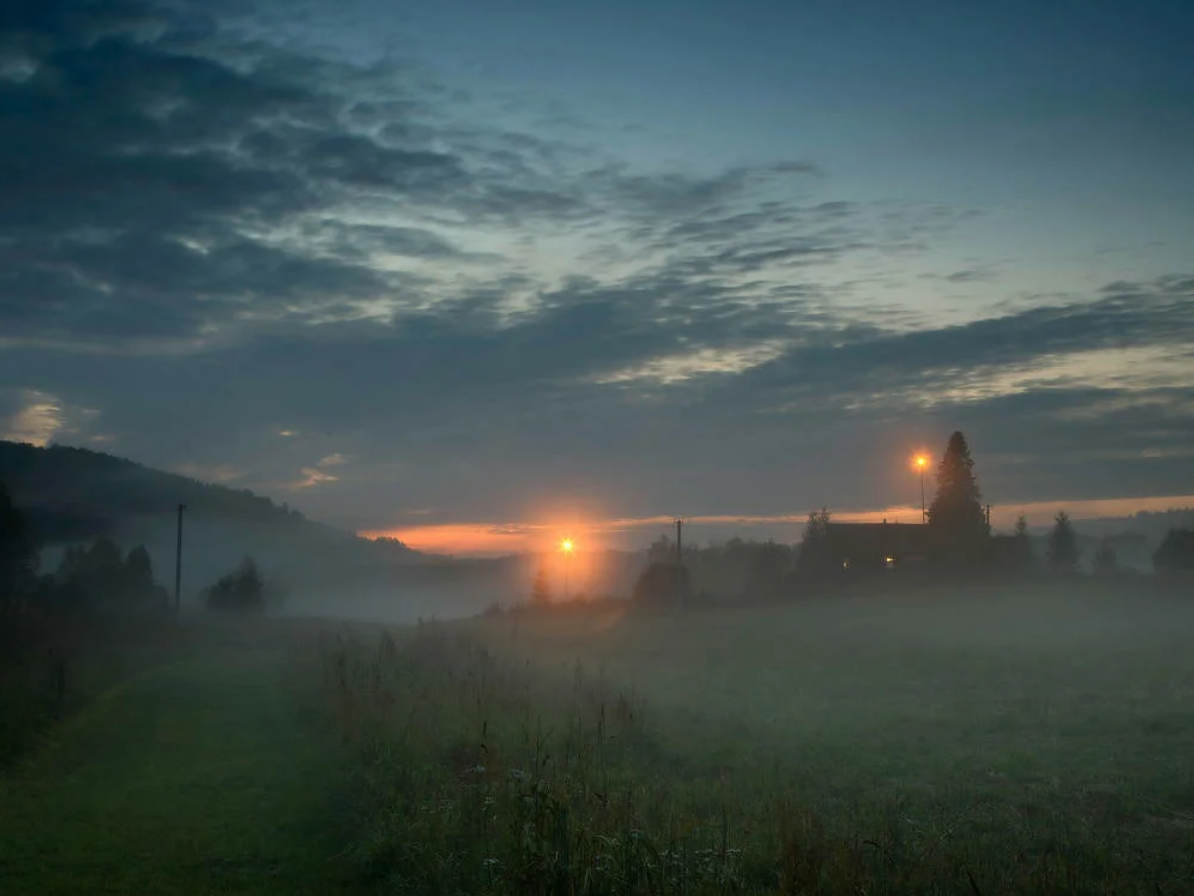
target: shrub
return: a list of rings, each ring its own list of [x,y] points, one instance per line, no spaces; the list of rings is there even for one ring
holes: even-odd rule
[[[224,576],[205,591],[205,605],[212,610],[259,611],[264,609],[266,594],[265,584],[254,560],[250,557],[246,557],[234,572]]]
[[[691,584],[689,574],[686,568],[672,563],[653,563],[641,574],[634,587],[633,596],[635,602],[647,605],[663,606],[686,600],[691,596]]]
[[[1160,573],[1194,572],[1194,528],[1174,528],[1169,531],[1161,544],[1152,556],[1154,569]]]
[[[1112,547],[1109,544],[1105,543],[1098,548],[1093,558],[1092,565],[1093,570],[1096,574],[1105,576],[1116,574],[1119,570],[1117,555]]]
[[[1047,557],[1050,568],[1058,572],[1072,572],[1076,568],[1080,558],[1080,554],[1075,533],[1068,514],[1064,511],[1060,511],[1055,518],[1055,525],[1049,537]]]

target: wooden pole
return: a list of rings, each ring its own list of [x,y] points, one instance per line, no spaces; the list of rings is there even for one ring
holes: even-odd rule
[[[677,604],[679,609],[683,609],[682,560],[682,519],[676,519],[676,582]]]
[[[183,518],[186,504],[179,504],[178,509],[176,550],[175,591],[175,609],[177,614],[180,610],[182,554],[183,542]]]

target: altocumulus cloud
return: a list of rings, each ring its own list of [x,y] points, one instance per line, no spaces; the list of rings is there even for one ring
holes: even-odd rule
[[[647,171],[558,134],[476,125],[467,99],[436,85],[402,59],[361,63],[263,38],[250,14],[222,20],[201,5],[16,1],[0,11],[0,377],[10,386],[0,406],[8,435],[80,442],[115,439],[127,455],[179,469],[235,470],[238,484],[299,488],[313,512],[368,528],[385,527],[410,507],[443,507],[442,519],[507,519],[542,501],[604,502],[611,513],[785,513],[815,505],[882,506],[897,499],[900,452],[963,424],[975,442],[993,500],[1015,501],[1048,487],[1060,497],[1092,495],[1112,479],[1125,495],[1180,489],[1181,446],[1194,434],[1194,392],[1173,371],[1194,348],[1194,279],[1177,273],[1036,302],[1000,317],[973,308],[964,321],[943,327],[917,301],[876,295],[877,280],[984,282],[982,276],[929,270],[926,252],[977,213],[936,203],[834,198],[832,166],[792,158],[717,171]]]

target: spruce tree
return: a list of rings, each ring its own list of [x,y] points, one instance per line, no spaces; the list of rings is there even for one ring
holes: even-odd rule
[[[1011,561],[1016,568],[1023,568],[1031,565],[1033,561],[1033,554],[1031,542],[1028,532],[1028,525],[1025,515],[1021,512],[1017,517],[1013,533],[1013,549]]]
[[[1028,539],[1028,526],[1025,514],[1022,512],[1018,514],[1014,527],[1014,537],[1024,539]]]
[[[950,438],[937,472],[937,492],[928,510],[928,522],[937,559],[950,563],[974,563],[983,556],[989,532],[982,504],[982,497],[973,471],[974,463],[964,435],[955,431]]]
[[[143,545],[139,545],[131,549],[124,562],[124,572],[127,586],[137,594],[150,589],[154,583],[151,559],[147,551]]]
[[[1060,572],[1072,572],[1077,566],[1080,555],[1075,534],[1067,513],[1061,510],[1055,518],[1054,528],[1050,535],[1048,550],[1048,560],[1050,568]]]
[[[532,592],[531,597],[532,603],[541,605],[550,603],[552,598],[551,590],[549,580],[545,569],[540,567],[535,576],[532,585]]]

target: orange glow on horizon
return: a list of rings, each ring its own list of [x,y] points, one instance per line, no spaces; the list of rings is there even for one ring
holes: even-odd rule
[[[537,526],[475,523],[447,523],[358,532],[360,536],[367,538],[385,537],[398,539],[412,549],[431,553],[446,554],[458,553],[495,555],[524,552],[531,549],[542,536]]]
[[[494,523],[474,522],[436,524],[357,532],[362,538],[394,537],[414,549],[431,553],[491,556],[510,554],[568,554],[558,535],[564,526],[535,523]],[[1017,514],[1024,511],[1031,525],[1047,525],[1059,509],[1065,509],[1075,521],[1092,518],[1126,516],[1143,511],[1159,512],[1173,508],[1194,507],[1194,495],[1129,498],[1061,500],[1001,504],[993,500],[992,521],[996,528],[1010,528]],[[605,550],[641,546],[656,535],[649,530],[655,529],[661,534],[673,532],[671,516],[611,518],[567,527],[583,536],[583,548],[575,535],[568,537],[574,557],[593,556]],[[773,535],[798,540],[807,519],[807,512],[777,515],[727,514],[687,516],[688,525],[716,527],[718,539],[730,538],[736,529],[745,538]],[[894,505],[880,509],[839,510],[829,507],[832,519],[841,522],[887,522],[919,523],[922,509],[917,505]],[[706,537],[699,528],[690,530],[689,538],[701,540]]]

